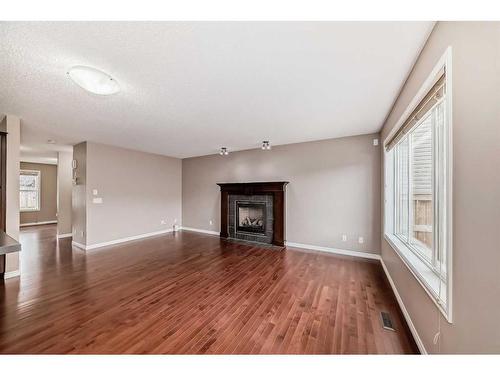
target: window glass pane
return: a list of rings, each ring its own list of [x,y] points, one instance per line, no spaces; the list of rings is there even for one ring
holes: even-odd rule
[[[20,177],[20,190],[37,190],[37,175],[25,174],[21,174]]]
[[[418,127],[412,130],[410,135],[411,153],[411,214],[410,237],[411,244],[430,262],[432,262],[433,234],[433,157],[432,152],[433,146],[432,115],[430,112]]]
[[[20,195],[20,208],[22,209],[29,210],[33,210],[38,209],[38,192],[36,191],[22,191]]]
[[[409,206],[408,195],[409,197],[408,186],[408,139],[406,138],[396,146],[395,151],[395,177],[396,175],[395,182],[395,233],[403,239],[408,239],[408,228]]]
[[[452,185],[450,180],[451,158],[450,120],[447,115],[447,100],[445,87],[437,87],[437,93],[429,92],[425,98],[426,102],[421,102],[423,111],[418,112],[414,111],[397,132],[395,140],[386,145],[385,198],[385,236],[389,243],[402,258],[406,264],[422,283],[446,316],[450,311],[449,296],[451,292],[449,263],[451,255],[450,231],[450,190]]]
[[[23,170],[20,174],[20,207],[21,211],[38,210],[40,209],[39,205],[40,203],[39,199],[40,189],[40,173],[37,171],[31,171]]]

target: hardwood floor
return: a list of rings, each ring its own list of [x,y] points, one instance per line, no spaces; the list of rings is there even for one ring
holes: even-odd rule
[[[416,348],[402,320],[395,300],[378,262],[290,249],[283,251],[224,241],[217,237],[187,232],[159,236],[86,252],[71,247],[71,238],[55,240],[55,225],[22,228],[21,277],[7,280],[0,287],[0,353],[302,353],[416,353]],[[396,333],[381,328],[380,311],[388,311],[394,320]]]

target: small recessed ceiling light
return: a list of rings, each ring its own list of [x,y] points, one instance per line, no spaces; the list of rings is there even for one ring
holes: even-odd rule
[[[47,142],[49,144],[54,144],[57,142],[53,139],[48,139]]]
[[[263,141],[262,146],[261,145],[262,150],[270,150],[271,148],[270,142],[268,141]]]
[[[82,88],[92,93],[99,95],[110,95],[118,92],[120,88],[117,82],[108,74],[97,69],[86,66],[73,66],[67,73],[70,78],[78,85]]]
[[[226,147],[222,147],[219,153],[221,155],[226,156],[230,153],[228,152]]]

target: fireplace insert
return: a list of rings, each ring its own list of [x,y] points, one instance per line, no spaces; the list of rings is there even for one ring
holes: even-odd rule
[[[236,216],[237,232],[244,232],[265,234],[266,230],[266,204],[258,202],[242,202],[236,201]]]

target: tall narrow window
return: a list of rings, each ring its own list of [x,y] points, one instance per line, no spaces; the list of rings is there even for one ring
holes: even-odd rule
[[[30,170],[20,170],[20,211],[40,211],[40,171]]]
[[[450,146],[450,126],[447,111],[449,98],[446,91],[447,76],[443,67],[428,86],[429,88],[407,118],[402,121],[400,126],[386,142],[385,165],[386,171],[385,198],[385,237],[431,296],[445,315],[449,318],[450,306],[450,266],[449,257],[451,249],[450,238],[451,225],[450,221],[451,203],[450,194],[451,184],[449,171],[451,159]]]
[[[424,260],[432,263],[433,241],[433,180],[432,176],[434,167],[433,165],[432,148],[433,130],[432,115],[432,110],[410,134],[408,140],[411,146],[410,161],[411,174],[410,178],[411,184],[409,188],[410,198],[411,225],[409,225],[410,235],[410,243]]]

